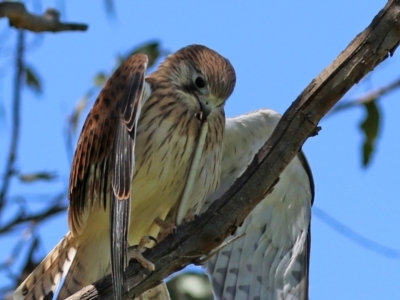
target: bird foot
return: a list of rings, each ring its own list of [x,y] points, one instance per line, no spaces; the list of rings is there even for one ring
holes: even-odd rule
[[[198,220],[199,216],[197,214],[193,213],[188,213],[183,220],[183,223],[190,222],[194,220]]]
[[[132,260],[130,259],[134,259],[137,261],[141,264],[143,268],[147,269],[150,271],[154,271],[155,269],[155,265],[151,262],[144,258],[145,257],[141,254],[148,248],[144,247],[151,242],[153,241],[157,243],[156,239],[150,236],[143,236],[136,248],[128,252],[128,261]]]
[[[158,236],[158,241],[160,241],[164,239],[167,236],[172,233],[172,234],[176,233],[176,225],[172,222],[167,221],[160,219],[162,218],[157,217],[154,222],[162,229],[161,233]]]

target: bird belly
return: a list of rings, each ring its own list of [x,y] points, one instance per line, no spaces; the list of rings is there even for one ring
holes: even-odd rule
[[[137,140],[135,152],[135,166],[136,172],[132,181],[131,192],[131,213],[129,235],[129,244],[133,245],[137,244],[143,236],[150,235],[156,238],[161,228],[153,222],[158,218],[164,220],[171,209],[179,200],[182,194],[188,174],[197,136],[197,124],[194,118],[186,129],[180,132],[176,130],[172,130],[176,121],[172,119],[164,119],[141,131],[140,125],[138,129]]]
[[[185,187],[197,141],[200,123],[194,116],[190,116],[182,126],[176,126],[183,119],[167,118],[153,124],[142,131],[139,124],[135,153],[136,159],[136,172],[132,182],[131,191],[131,214],[129,234],[129,244],[136,245],[144,235],[149,235],[157,237],[161,227],[153,222],[158,218],[165,220],[168,214],[180,201]],[[208,194],[216,189],[219,180],[222,143],[222,138],[215,142],[212,147],[205,147],[199,165],[196,181],[188,207],[190,208],[187,214],[193,214],[197,213]],[[215,123],[211,118],[209,127],[213,130]]]

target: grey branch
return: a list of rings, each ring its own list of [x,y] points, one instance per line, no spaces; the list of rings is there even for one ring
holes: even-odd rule
[[[17,28],[29,30],[35,32],[44,32],[49,31],[49,32],[72,31],[86,31],[89,25],[77,23],[66,23],[60,22],[60,14],[57,10],[53,9],[47,9],[44,15],[36,15],[31,13],[27,11],[23,3],[17,2],[2,2],[0,5],[0,17],[8,17],[10,26]]]
[[[264,197],[273,187],[280,174],[297,153],[301,146],[315,129],[319,121],[348,90],[381,62],[394,52],[400,40],[400,0],[391,0],[379,13],[368,27],[354,39],[346,49],[337,57],[335,61],[310,83],[285,113],[271,137],[256,156],[247,170],[226,193],[196,220],[178,227],[176,234],[170,235],[153,248],[145,252],[145,257],[155,263],[156,269],[150,276],[137,262],[131,262],[126,273],[129,291],[125,294],[125,298],[131,298],[135,295],[139,295],[158,284],[169,275],[196,261],[196,257],[200,257],[208,253],[224,241],[243,221],[247,215]],[[68,299],[112,299],[113,295],[110,274],[92,285],[86,287]]]

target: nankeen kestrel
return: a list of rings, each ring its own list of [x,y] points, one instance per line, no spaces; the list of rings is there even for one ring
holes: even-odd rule
[[[167,57],[155,72],[145,77],[148,58],[142,54],[134,54],[118,68],[105,85],[87,118],[78,141],[71,172],[69,190],[69,226],[71,231],[65,237],[19,287],[14,294],[14,299],[43,299],[47,294],[50,299],[63,277],[64,279],[57,299],[63,299],[113,271],[114,297],[121,298],[123,291],[123,272],[126,265],[126,254],[127,242],[131,245],[141,244],[143,237],[149,236],[156,237],[160,229],[157,220],[162,222],[173,206],[179,207],[173,223],[177,224],[199,212],[208,195],[217,189],[220,178],[224,128],[225,124],[224,104],[233,91],[236,79],[234,69],[228,60],[205,46],[193,45],[184,48]],[[141,259],[139,250],[136,257],[142,264],[151,269],[152,263]]]

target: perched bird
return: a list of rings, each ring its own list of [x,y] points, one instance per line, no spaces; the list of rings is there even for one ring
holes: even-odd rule
[[[14,293],[14,299],[36,299],[51,298],[63,278],[57,299],[63,299],[104,276],[112,270],[115,298],[121,298],[123,291],[123,272],[126,265],[126,244],[139,245],[135,258],[150,269],[155,267],[141,256],[142,247],[146,242],[145,236],[156,236],[160,230],[157,220],[163,221],[174,205],[185,208],[173,221],[178,224],[186,217],[198,213],[208,195],[214,192],[219,183],[223,136],[225,123],[224,104],[233,91],[236,79],[234,69],[228,60],[209,48],[199,45],[190,45],[167,57],[155,72],[145,77],[147,58],[144,54],[135,54],[125,61],[114,73],[104,87],[85,121],[77,146],[71,172],[69,190],[69,223],[70,231]],[[186,188],[189,174],[193,175],[191,189]],[[199,148],[201,133],[207,132]],[[195,173],[192,162],[197,156]],[[184,192],[190,194],[181,202]]]
[[[314,184],[311,170],[303,153],[299,152],[280,175],[280,179],[271,193],[257,205],[244,221],[243,225],[236,230],[235,237],[246,234],[227,246],[206,262],[206,272],[210,278],[215,299],[236,300],[308,300],[308,287],[310,248],[310,232],[311,208],[314,197]],[[236,117],[227,119],[225,127],[221,177],[219,186],[215,193],[208,198],[202,209],[204,212],[210,204],[224,194],[235,181],[246,169],[260,149],[271,135],[280,118],[279,114],[271,110],[264,109]],[[143,294],[140,299],[163,300],[170,299],[165,286],[160,285]],[[234,237],[228,237],[228,241]]]

